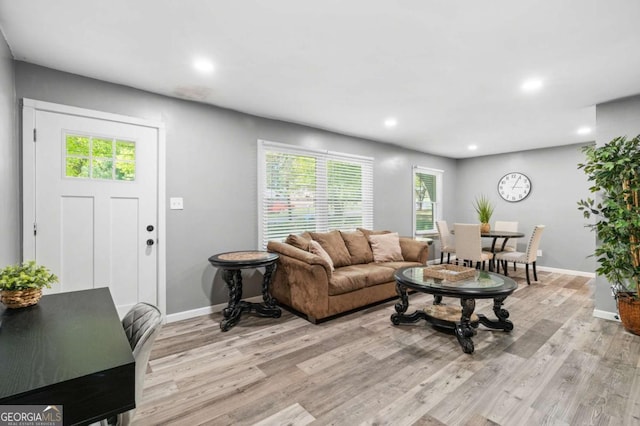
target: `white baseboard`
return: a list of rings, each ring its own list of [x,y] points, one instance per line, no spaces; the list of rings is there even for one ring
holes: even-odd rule
[[[593,314],[594,317],[598,318],[620,322],[619,315],[615,312],[601,311],[603,310],[594,309]]]
[[[200,316],[221,312],[226,306],[227,308],[227,303],[222,303],[192,310],[186,311],[170,314],[166,316],[166,323],[170,323],[193,318]],[[248,302],[259,303],[263,301],[262,295],[244,299],[242,299]]]
[[[565,269],[555,268],[536,265],[536,269],[540,271],[552,272],[564,274],[569,275],[580,276],[592,278],[595,278],[595,272],[590,272],[570,270]]]

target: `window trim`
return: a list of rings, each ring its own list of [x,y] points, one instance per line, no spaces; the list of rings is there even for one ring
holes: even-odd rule
[[[437,220],[442,220],[443,216],[443,205],[442,201],[443,193],[443,180],[444,170],[415,165],[412,168],[411,176],[412,194],[412,224],[414,236],[432,235],[437,233],[437,228],[435,224]],[[422,173],[434,175],[436,179],[436,201],[433,202],[435,209],[435,214],[433,219],[434,225],[432,230],[419,231],[416,229],[417,225],[416,212],[416,203],[417,201],[416,196],[415,177],[416,173]]]
[[[367,205],[368,210],[365,210],[362,227],[373,228],[374,208],[373,192],[374,180],[373,172],[374,164],[374,158],[352,154],[304,147],[266,140],[258,139],[257,168],[257,178],[258,230],[258,249],[265,250],[268,241],[265,235],[266,228],[264,199],[266,187],[266,152],[274,151],[292,155],[313,156],[324,160],[335,160],[354,161],[368,169],[363,171],[370,176],[370,179],[363,179],[362,183],[363,203]],[[320,216],[320,220],[316,222],[316,229],[308,229],[312,232],[328,232],[328,217]],[[327,179],[326,172],[326,167],[323,167],[319,175],[320,181],[326,183]],[[317,193],[326,195],[327,190],[326,186],[317,189]]]

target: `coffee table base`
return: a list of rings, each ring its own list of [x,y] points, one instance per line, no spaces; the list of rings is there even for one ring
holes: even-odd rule
[[[411,314],[405,314],[408,308],[408,296],[405,286],[397,284],[396,288],[401,300],[395,306],[396,313],[391,315],[391,322],[395,325],[410,323],[415,323],[422,319],[431,324],[435,328],[453,331],[464,353],[470,354],[474,352],[474,345],[471,338],[477,333],[476,329],[481,324],[489,328],[502,330],[507,332],[513,330],[513,323],[508,320],[509,312],[502,307],[505,297],[494,298],[494,304],[493,309],[498,319],[492,320],[481,314],[474,314],[475,304],[475,299],[460,298],[461,306],[459,320],[454,319],[455,315],[449,306],[441,304],[442,296],[434,295],[434,305],[428,308],[426,312],[422,310],[417,310]]]

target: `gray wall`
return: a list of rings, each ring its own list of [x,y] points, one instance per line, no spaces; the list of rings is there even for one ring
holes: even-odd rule
[[[227,302],[227,292],[219,273],[206,262],[210,255],[223,251],[257,248],[257,140],[261,139],[374,157],[374,205],[375,227],[396,230],[402,235],[410,235],[412,231],[411,182],[413,164],[445,170],[445,206],[453,200],[456,186],[456,161],[407,150],[397,147],[284,122],[260,118],[220,108],[169,98],[130,88],[53,70],[22,62],[15,62],[16,93],[18,98],[28,98],[120,114],[163,121],[166,126],[167,154],[167,197],[184,197],[184,210],[167,210],[167,314],[175,313]],[[244,297],[259,295],[260,274],[248,272],[245,281],[248,285]],[[7,228],[18,225],[12,222]]]
[[[455,202],[456,206],[454,219],[463,222],[477,222],[477,215],[472,204],[475,197],[483,193],[494,201],[495,207],[492,223],[496,220],[519,221],[519,231],[526,233],[525,238],[518,239],[518,249],[524,251],[534,225],[541,224],[546,226],[540,245],[543,254],[536,263],[541,266],[588,272],[593,272],[595,268],[594,259],[588,257],[595,249],[595,235],[584,227],[585,222],[575,203],[589,194],[587,180],[583,172],[577,169],[577,164],[585,158],[580,150],[582,145],[569,145],[558,147],[460,160],[458,164],[458,183]],[[501,199],[497,190],[497,184],[502,176],[513,171],[521,172],[529,177],[532,183],[532,190],[527,198],[517,203],[509,203]]]
[[[16,138],[17,126],[16,116],[13,62],[11,54],[3,35],[0,35],[0,267],[18,262],[20,258],[20,220],[19,213],[20,209],[19,188],[19,152]]]
[[[596,141],[597,145],[603,145],[618,136],[626,136],[630,138],[634,137],[640,133],[640,95],[631,97],[597,105],[596,110],[597,132]],[[596,280],[595,303],[595,309],[601,311],[614,313],[617,312],[615,301],[611,296],[610,285],[604,277],[598,276]]]

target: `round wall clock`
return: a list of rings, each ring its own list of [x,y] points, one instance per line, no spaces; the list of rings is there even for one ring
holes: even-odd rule
[[[498,183],[498,192],[503,199],[509,202],[516,202],[521,201],[527,197],[531,190],[531,182],[529,178],[522,173],[516,172],[510,172],[501,178]]]

